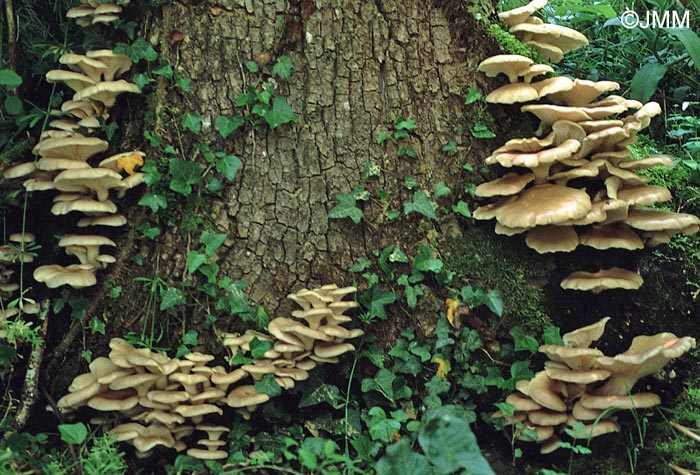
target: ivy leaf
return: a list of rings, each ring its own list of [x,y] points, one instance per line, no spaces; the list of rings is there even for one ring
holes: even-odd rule
[[[181,78],[175,83],[175,87],[179,88],[180,89],[184,92],[191,92],[191,79],[189,78]]]
[[[218,160],[216,164],[216,169],[229,181],[233,181],[235,178],[238,172],[242,167],[242,163],[240,159],[236,156],[232,154],[228,154]]]
[[[196,251],[189,251],[187,254],[187,264],[188,274],[192,274],[202,265],[206,263],[207,259],[205,254],[202,254]]]
[[[149,62],[154,61],[158,58],[158,55],[151,43],[143,38],[139,38],[131,45],[124,43],[117,43],[116,47],[113,50],[115,54],[126,54],[133,62],[137,62],[143,59]]]
[[[415,212],[432,219],[437,219],[433,206],[430,202],[425,192],[419,191],[414,193],[412,202],[403,204],[405,215]]]
[[[461,200],[455,205],[452,205],[452,211],[463,216],[467,218],[471,218],[471,213],[469,209],[469,207],[467,203]]]
[[[434,194],[435,198],[440,198],[446,196],[450,194],[452,190],[442,181],[441,181],[434,185]]]
[[[432,251],[430,247],[422,243],[418,245],[418,253],[414,259],[413,264],[413,268],[419,271],[438,273],[443,269],[443,262],[439,259],[434,259]]]
[[[161,292],[161,297],[160,310],[167,310],[172,308],[178,305],[185,304],[186,301],[182,292],[179,288],[169,287]]]
[[[469,105],[480,100],[483,97],[481,93],[480,94],[476,88],[476,87],[473,86],[468,88],[467,95],[465,99],[465,105]]]
[[[171,177],[169,188],[174,191],[186,195],[190,195],[192,191],[191,185],[197,184],[201,179],[201,168],[199,164],[195,162],[189,162],[178,157],[170,158],[169,165],[169,170]]]
[[[280,386],[275,380],[273,374],[265,374],[261,380],[255,383],[255,388],[257,392],[261,393],[266,394],[271,397],[275,397],[280,395],[282,391]]]
[[[161,209],[167,208],[167,201],[163,195],[158,193],[150,192],[145,195],[139,200],[138,204],[142,206],[148,206],[154,214]]]
[[[185,129],[190,131],[196,135],[200,134],[201,128],[201,124],[202,120],[201,116],[197,113],[187,113],[182,117],[181,124]]]
[[[363,216],[363,211],[356,206],[357,199],[351,194],[337,194],[338,204],[328,212],[328,218],[335,219],[350,218],[355,224],[359,224]]]
[[[266,340],[260,340],[256,337],[254,337],[249,344],[252,358],[262,358],[264,354],[268,351],[273,348],[274,344],[272,341]]]
[[[286,123],[294,121],[297,117],[292,108],[288,103],[286,97],[282,96],[275,96],[272,101],[272,107],[268,109],[264,115],[264,119],[270,127],[274,129]]]
[[[289,57],[285,55],[281,55],[277,60],[277,61],[273,67],[272,72],[279,77],[283,79],[289,79],[293,65]]]
[[[87,428],[84,423],[78,423],[74,424],[62,424],[58,426],[59,431],[61,435],[61,440],[69,444],[82,444],[87,439],[88,433]]]
[[[323,383],[309,390],[309,386],[305,386],[305,389],[303,393],[298,407],[301,408],[309,407],[323,403],[327,403],[336,409],[343,406],[339,389],[333,385]]]
[[[244,120],[236,116],[230,118],[223,116],[218,116],[215,121],[215,127],[224,140],[228,137],[233,133],[240,127],[245,124]]]
[[[495,138],[496,134],[491,131],[487,126],[479,122],[478,122],[472,127],[471,131],[472,135],[476,138],[482,139],[486,139]]]
[[[195,330],[189,330],[183,335],[182,340],[183,344],[190,346],[194,346],[198,345],[198,332]]]
[[[213,257],[220,246],[223,244],[227,237],[227,233],[223,233],[217,234],[204,231],[200,238],[200,242],[205,245],[205,254],[210,257]]]
[[[371,319],[378,318],[382,320],[386,319],[387,317],[385,306],[393,303],[397,300],[397,296],[394,292],[381,290],[378,285],[373,285],[370,289],[366,291],[358,298],[358,302],[364,307],[369,310],[369,318]]]
[[[387,369],[381,368],[376,374],[375,378],[366,378],[362,380],[361,388],[364,393],[374,390],[380,393],[390,401],[394,403],[394,393],[393,386],[396,375]]]
[[[551,345],[558,345],[563,346],[564,344],[563,340],[560,334],[560,329],[557,327],[552,325],[548,325],[543,332],[542,337],[544,344]]]

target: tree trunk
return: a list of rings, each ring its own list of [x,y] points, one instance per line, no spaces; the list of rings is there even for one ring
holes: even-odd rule
[[[293,290],[325,283],[350,284],[353,276],[346,271],[355,259],[390,244],[412,251],[416,242],[425,238],[434,223],[422,222],[415,214],[387,223],[386,210],[401,210],[403,201],[410,201],[413,192],[403,188],[404,175],[413,174],[428,193],[436,182],[443,181],[454,190],[461,190],[460,171],[466,154],[441,153],[441,147],[451,140],[474,157],[485,156],[464,132],[464,91],[475,82],[475,68],[493,42],[460,2],[433,2],[422,0],[251,1],[177,1],[151,14],[146,31],[152,43],[159,45],[161,57],[170,61],[176,71],[192,80],[192,93],[184,96],[176,89],[159,84],[156,132],[168,134],[168,121],[191,111],[203,116],[203,135],[196,140],[214,142],[218,136],[211,125],[219,115],[233,115],[236,99],[251,80],[245,66],[250,59],[269,66],[281,55],[287,55],[294,65],[290,80],[279,84],[278,91],[287,97],[299,119],[276,129],[255,132],[220,145],[240,157],[244,164],[234,185],[227,189],[223,199],[211,203],[211,218],[219,232],[228,232],[228,253],[220,264],[227,275],[246,281],[250,298],[274,313],[283,297]],[[327,215],[339,193],[347,193],[355,184],[364,184],[373,194],[380,189],[388,193],[388,209],[376,200],[364,205],[365,220],[357,226],[348,219],[330,220]],[[397,157],[397,144],[377,145],[376,138],[380,131],[390,131],[399,116],[413,119],[418,126],[404,142],[416,151],[417,158]],[[184,264],[185,237],[172,228],[166,238],[181,255],[161,254],[161,263],[181,263],[180,269],[164,267],[161,272],[179,274]],[[381,177],[362,180],[362,170],[368,160],[381,166]],[[192,137],[184,137],[183,155],[195,158]],[[483,15],[493,14],[493,5],[487,5]],[[173,42],[177,32],[185,36],[183,41]]]

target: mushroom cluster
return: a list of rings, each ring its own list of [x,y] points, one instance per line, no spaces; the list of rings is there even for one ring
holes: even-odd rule
[[[58,61],[69,69],[48,71],[46,78],[49,83],[64,82],[74,93],[72,99],[64,102],[59,110],[51,112],[57,118],[49,123],[49,129],[43,132],[32,152],[39,158],[31,163],[23,163],[5,170],[4,175],[6,179],[24,178],[23,185],[27,191],[55,190],[59,192],[54,198],[51,213],[58,217],[79,211],[87,216],[76,223],[79,228],[103,229],[126,224],[126,218],[117,214],[117,207],[110,199],[111,192],[121,199],[127,190],[143,183],[143,175],[133,169],[143,164],[144,154],[138,151],[117,154],[99,161],[96,157],[109,149],[109,143],[95,135],[109,118],[109,109],[114,105],[118,95],[125,92],[139,93],[139,88],[134,84],[118,78],[130,69],[131,61],[128,56],[107,50],[92,50],[83,54],[65,53]],[[115,242],[104,235],[104,230],[64,235],[58,244],[67,254],[75,256],[80,262],[66,267],[55,264],[37,267],[33,278],[51,288],[67,285],[77,288],[96,285],[95,272],[116,261],[113,256],[101,252],[105,246],[115,247]],[[116,20],[122,7],[116,4],[90,0],[82,6],[73,8],[68,12],[68,18],[78,18],[89,24]]]
[[[230,406],[247,419],[257,406],[269,400],[271,396],[259,390],[256,384],[269,374],[282,389],[288,389],[309,377],[308,372],[319,364],[338,362],[338,355],[354,350],[354,346],[343,340],[363,335],[361,330],[348,330],[341,325],[352,320],[343,312],[357,306],[354,301],[342,301],[343,297],[355,291],[354,287],[339,288],[334,284],[312,290],[302,290],[288,296],[301,305],[302,310],[292,312],[292,318],[275,318],[268,326],[268,333],[248,331],[243,335],[225,334],[223,344],[232,354],[244,357],[258,350],[264,352],[260,357],[248,358],[249,362],[227,370],[224,366],[209,366],[215,357],[196,352],[185,355],[183,359],[171,358],[147,349],[135,348],[123,339],[113,338],[110,342],[111,351],[108,356],[95,359],[89,366],[90,372],[76,377],[68,388],[69,392],[56,403],[63,410],[86,406],[99,411],[118,411],[132,420],[112,428],[109,433],[117,440],[132,443],[138,457],[147,457],[159,445],[179,451],[187,450],[187,455],[202,459],[222,459],[229,455],[221,448],[225,442],[217,440],[229,428],[203,423],[205,416],[215,417],[223,414],[222,406]],[[184,439],[197,431],[207,432],[207,437],[196,442],[202,447],[188,447]]]
[[[619,84],[609,81],[592,81],[555,77],[533,82],[534,77],[551,72],[552,68],[518,55],[499,55],[483,61],[477,68],[488,76],[506,75],[511,82],[487,95],[488,102],[511,104],[546,99],[550,103],[528,104],[521,107],[521,111],[533,113],[541,121],[536,137],[511,139],[494,151],[484,162],[489,165],[498,164],[513,171],[500,178],[480,185],[476,190],[477,196],[496,200],[475,210],[473,218],[483,220],[496,219],[496,234],[510,235],[525,233],[526,244],[540,253],[569,252],[581,245],[603,250],[614,248],[632,250],[667,242],[674,233],[694,234],[700,230],[700,219],[693,215],[653,209],[649,206],[672,199],[670,193],[665,187],[646,184],[647,178],[634,172],[659,165],[673,167],[674,161],[664,155],[635,160],[627,146],[636,142],[638,132],[649,126],[652,118],[662,112],[656,102],[645,104],[613,94],[597,101],[599,95],[619,89]],[[546,24],[529,15],[546,4],[545,0],[535,0],[525,7],[500,14],[502,20],[511,25],[511,31],[533,46],[544,44],[554,45],[564,53],[587,43],[582,35],[569,29]],[[598,292],[610,288],[637,289],[644,280],[635,273],[617,267],[594,272],[575,272],[561,282],[563,288]]]
[[[509,424],[522,423],[523,427],[534,430],[537,442],[541,444],[540,453],[547,454],[559,448],[561,441],[557,434],[580,421],[584,428],[569,430],[573,438],[590,438],[621,430],[615,419],[613,411],[649,408],[660,403],[659,395],[646,392],[632,394],[632,388],[640,378],[657,372],[668,362],[695,347],[697,341],[690,337],[677,337],[671,333],[662,333],[652,336],[636,336],[628,350],[614,357],[605,356],[601,351],[589,346],[601,337],[609,317],[595,323],[563,335],[563,345],[543,345],[538,349],[550,359],[545,362],[543,371],[538,372],[531,380],[520,380],[516,385],[517,393],[510,394],[505,401],[514,407],[513,416],[506,416],[499,410],[493,416],[505,418]]]
[[[81,26],[87,26],[100,23],[109,23],[118,20],[123,6],[129,5],[130,0],[123,0],[119,2],[114,2],[95,0],[81,0],[81,5],[70,9],[67,13],[67,18],[75,19],[77,24]]]

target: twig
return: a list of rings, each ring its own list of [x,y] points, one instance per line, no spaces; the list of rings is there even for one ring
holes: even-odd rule
[[[42,301],[40,316],[41,322],[39,337],[39,341],[33,348],[29,357],[27,367],[22,394],[19,405],[14,417],[13,426],[18,433],[24,427],[31,414],[31,410],[38,398],[37,390],[41,364],[45,348],[46,337],[48,324],[49,300]]]
[[[9,62],[9,67],[12,71],[16,71],[17,55],[16,45],[17,37],[17,28],[16,24],[13,4],[13,0],[5,0],[5,10],[8,32],[7,31],[8,40]]]

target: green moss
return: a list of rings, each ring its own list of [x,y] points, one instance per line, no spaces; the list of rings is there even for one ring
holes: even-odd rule
[[[457,272],[459,279],[462,283],[480,287],[484,289],[500,289],[504,295],[504,311],[513,325],[520,324],[538,332],[551,323],[551,319],[544,308],[544,293],[537,283],[548,280],[550,274],[545,268],[542,258],[535,257],[533,251],[527,248],[521,243],[512,239],[505,239],[484,228],[478,227],[469,227],[463,236],[455,239],[447,245],[446,261],[447,267]]]
[[[510,54],[515,54],[527,57],[540,64],[551,64],[546,59],[542,58],[536,50],[529,46],[524,44],[513,35],[502,28],[499,24],[493,23],[488,26],[489,33],[494,37],[504,51]]]
[[[700,444],[672,429],[669,424],[664,421],[658,424],[658,431],[653,432],[659,435],[655,445],[659,452],[665,456],[669,461],[684,468],[694,470],[700,470]],[[687,384],[683,395],[676,405],[665,414],[668,419],[694,429],[700,428],[700,381],[694,380]]]

